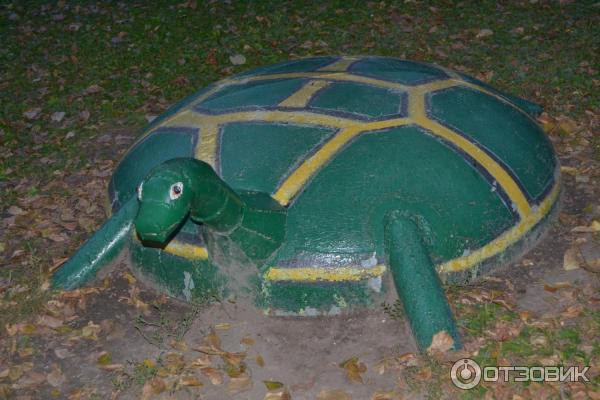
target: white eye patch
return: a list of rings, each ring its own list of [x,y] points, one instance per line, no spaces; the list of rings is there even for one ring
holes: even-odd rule
[[[171,200],[175,200],[179,198],[182,195],[183,191],[183,183],[181,182],[177,182],[170,187],[169,195]]]

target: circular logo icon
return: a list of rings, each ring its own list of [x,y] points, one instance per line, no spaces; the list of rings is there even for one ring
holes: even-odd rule
[[[481,379],[481,368],[473,359],[464,358],[455,362],[450,373],[453,384],[457,387],[466,390],[471,389],[478,385]]]

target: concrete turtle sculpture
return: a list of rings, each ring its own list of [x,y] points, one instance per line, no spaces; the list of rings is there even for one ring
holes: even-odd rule
[[[261,68],[221,81],[185,99],[154,121],[121,161],[109,183],[112,216],[53,277],[57,286],[70,289],[83,285],[127,246],[134,269],[170,295],[193,301],[209,292],[245,294],[271,315],[328,315],[375,304],[393,286],[401,299],[419,348],[427,350],[436,334],[445,330],[454,340],[454,348],[460,348],[460,338],[440,281],[464,283],[495,267],[506,264],[539,237],[555,213],[559,189],[559,167],[551,145],[532,117],[542,111],[537,105],[500,92],[472,78],[432,65],[382,57],[318,57],[298,60]]]

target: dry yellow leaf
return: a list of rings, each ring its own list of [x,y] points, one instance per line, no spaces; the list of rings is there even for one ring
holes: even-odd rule
[[[344,391],[343,390],[335,389],[322,389],[317,395],[316,400],[352,400],[352,397]]]
[[[240,343],[245,345],[247,346],[251,346],[255,344],[255,340],[249,337],[245,337],[240,340]]]
[[[125,278],[128,282],[131,285],[135,284],[137,280],[136,279],[132,274],[126,271],[122,274],[123,278]]]
[[[246,391],[252,388],[252,382],[250,378],[246,373],[237,377],[234,377],[230,379],[227,389],[230,394],[238,393],[241,392]]]
[[[367,371],[366,365],[358,360],[358,357],[353,357],[349,359],[338,365],[345,370],[347,378],[352,382],[364,383],[361,374]]]
[[[142,394],[140,398],[142,400],[150,400],[153,395],[160,394],[166,390],[166,383],[161,377],[156,377],[146,382],[142,390]]]
[[[262,356],[261,355],[257,355],[259,356],[256,356],[256,362],[259,367],[264,367],[265,363],[265,362]]]
[[[263,381],[267,390],[272,391],[277,390],[283,388],[283,383],[276,381]]]
[[[207,376],[210,381],[213,385],[221,385],[223,382],[223,374],[218,370],[214,368],[210,367],[205,367],[207,368],[201,368],[201,370],[200,370],[203,375]]]
[[[196,377],[192,376],[184,376],[186,377],[182,377],[179,379],[179,383],[181,386],[185,386],[198,387],[203,386],[203,383],[199,381]]]
[[[220,330],[229,330],[231,328],[231,324],[227,323],[219,323],[214,326],[215,329]]]
[[[245,358],[246,354],[241,352],[235,353],[230,353],[226,352],[222,354],[221,355],[222,359],[228,363],[236,367],[238,367]]]
[[[564,254],[563,261],[563,269],[567,271],[578,269],[581,265],[582,257],[580,250],[578,246],[574,245],[568,249]]]
[[[264,398],[264,400],[291,400],[291,396],[289,392],[285,389],[275,391],[271,391],[266,394]]]
[[[205,337],[205,341],[206,345],[217,351],[222,351],[221,346],[221,341],[219,337],[214,330],[210,330],[212,331]]]

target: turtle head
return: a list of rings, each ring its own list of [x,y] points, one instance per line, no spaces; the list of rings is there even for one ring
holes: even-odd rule
[[[186,219],[190,211],[190,207],[194,196],[193,191],[193,186],[184,168],[184,164],[175,162],[166,162],[153,169],[137,188],[137,194],[140,205],[139,210],[134,222],[137,233],[142,241],[164,244]]]

